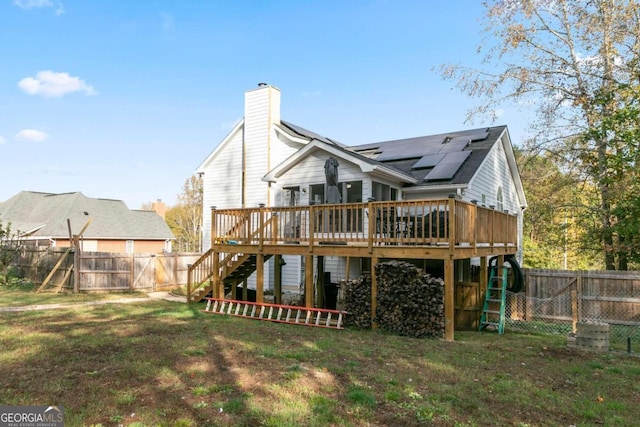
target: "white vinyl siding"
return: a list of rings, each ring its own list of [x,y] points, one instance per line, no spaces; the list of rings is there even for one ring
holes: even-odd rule
[[[490,151],[485,160],[478,170],[476,174],[470,182],[468,188],[465,192],[465,200],[477,200],[481,206],[484,199],[484,205],[498,208],[499,204],[498,197],[499,189],[502,188],[502,209],[515,214],[519,213],[520,209],[520,203],[518,199],[516,187],[513,181],[511,173],[501,141],[498,141]]]
[[[242,128],[227,140],[224,146],[209,163],[204,170],[203,181],[204,192],[203,197],[203,251],[209,250],[211,244],[211,207],[214,206],[219,209],[234,208],[241,206],[242,184]]]

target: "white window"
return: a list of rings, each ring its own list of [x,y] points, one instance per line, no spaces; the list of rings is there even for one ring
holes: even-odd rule
[[[503,190],[501,186],[499,186],[497,192],[496,198],[497,204],[497,210],[502,211],[504,210],[503,195]]]
[[[377,201],[384,201],[397,200],[398,194],[398,190],[388,185],[373,181],[372,184],[372,197]]]

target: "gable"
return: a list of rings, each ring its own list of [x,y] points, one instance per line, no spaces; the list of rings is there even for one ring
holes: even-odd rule
[[[275,181],[285,173],[293,168],[298,168],[303,160],[312,155],[316,156],[320,155],[336,157],[340,162],[345,162],[353,164],[362,172],[384,177],[393,181],[408,184],[413,184],[416,182],[414,178],[392,167],[387,166],[354,152],[350,149],[317,140],[312,140],[311,142],[296,152],[269,172],[263,179],[266,181]]]
[[[205,159],[196,169],[196,173],[204,173],[206,169],[210,166],[225,149],[228,145],[232,144],[235,138],[239,133],[241,137],[241,131],[244,125],[244,119],[238,121],[232,130],[227,135],[218,145]]]

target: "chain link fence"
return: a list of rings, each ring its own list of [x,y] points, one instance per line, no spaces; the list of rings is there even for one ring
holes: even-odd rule
[[[630,344],[635,352],[640,351],[640,274],[625,272],[576,272],[540,270],[525,270],[525,292],[507,294],[505,330],[510,331],[543,334],[553,334],[566,336],[574,330],[574,323],[605,323],[609,325],[610,348],[614,350],[627,350]]]

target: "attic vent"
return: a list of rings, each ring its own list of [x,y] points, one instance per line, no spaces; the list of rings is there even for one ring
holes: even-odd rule
[[[447,136],[442,143],[442,144],[446,144],[450,142],[452,139],[452,137],[451,136]]]

